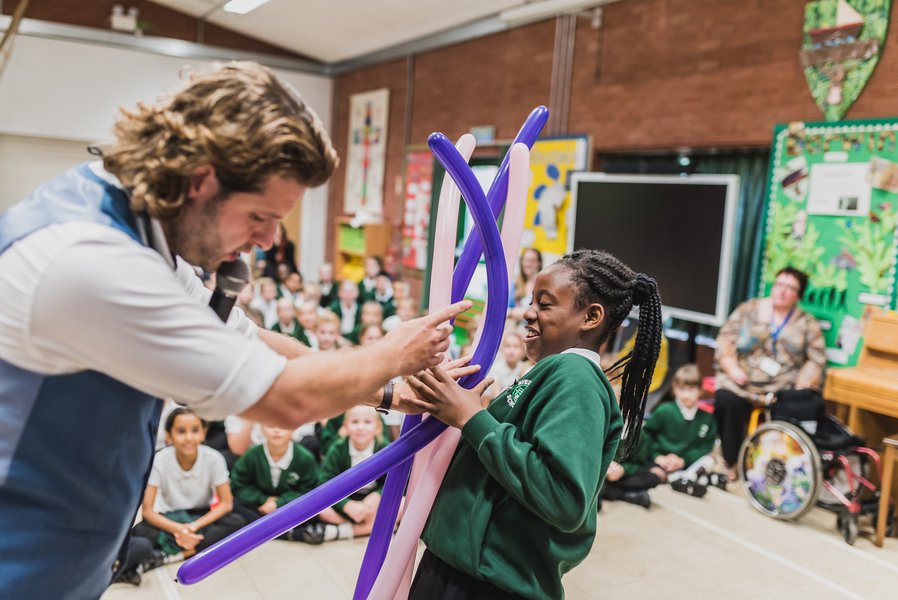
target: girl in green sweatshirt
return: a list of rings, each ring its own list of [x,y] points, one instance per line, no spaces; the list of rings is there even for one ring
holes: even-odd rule
[[[623,431],[626,449],[636,445],[652,373],[661,344],[661,304],[654,280],[634,272],[608,253],[586,250],[574,252],[537,274],[530,306],[525,312],[527,357],[537,364],[482,410],[479,395],[491,383],[488,379],[472,390],[464,390],[438,367],[408,379],[418,398],[402,398],[462,431],[462,441],[445,477],[423,535],[427,548],[411,588],[410,599],[564,598],[561,577],[587,556],[595,538],[597,497]],[[639,306],[639,328],[633,353],[608,370],[622,377],[620,410],[608,381],[599,366],[597,350],[635,306]]]

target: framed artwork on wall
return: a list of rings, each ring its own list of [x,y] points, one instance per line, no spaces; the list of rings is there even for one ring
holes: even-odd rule
[[[355,214],[362,211],[374,215],[382,215],[383,195],[389,104],[389,90],[385,88],[364,93],[354,94],[350,97],[349,136],[346,163],[346,173],[344,199],[344,213]]]

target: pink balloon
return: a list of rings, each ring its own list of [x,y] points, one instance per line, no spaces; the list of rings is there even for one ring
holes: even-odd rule
[[[443,179],[439,200],[433,247],[429,302],[430,312],[436,311],[450,304],[452,276],[454,265],[458,213],[460,201],[460,190],[447,172]],[[476,141],[473,135],[468,133],[461,136],[455,146],[466,161],[470,159],[476,145]]]
[[[402,600],[407,599],[411,581],[417,544],[449,464],[461,438],[461,431],[454,428],[447,428],[434,443],[416,455],[410,485],[410,494],[414,492],[414,498],[407,498],[403,518],[383,566],[369,596],[369,600]],[[529,164],[530,155],[528,147],[521,143],[515,143],[510,150],[508,192],[501,236],[509,274],[509,287],[514,273],[513,265],[518,255],[523,227],[530,173]],[[437,248],[434,248],[434,272],[436,274]],[[446,276],[445,281],[451,293],[451,279]],[[434,283],[432,274],[431,297],[433,302]],[[478,333],[475,345],[480,342]],[[447,293],[446,304],[450,300]]]
[[[444,176],[439,198],[431,263],[431,277],[429,299],[429,310],[433,312],[451,304],[451,292],[455,253],[458,215],[461,197],[460,190],[448,172]],[[429,461],[433,452],[447,431],[416,455],[406,494],[406,512],[411,505],[425,466]],[[389,552],[368,598],[375,598],[384,586],[380,582],[390,570],[396,571],[389,595],[391,598],[403,575],[405,568],[402,564],[391,565],[390,557],[397,555],[396,545],[398,540],[394,538]],[[465,162],[469,160],[476,146],[476,139],[469,133],[461,136],[455,145]],[[415,555],[412,549],[412,560]]]

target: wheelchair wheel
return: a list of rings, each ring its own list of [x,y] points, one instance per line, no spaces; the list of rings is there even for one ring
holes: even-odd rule
[[[857,538],[859,529],[858,524],[858,515],[849,513],[846,511],[842,511],[837,517],[837,526],[843,538],[848,545],[853,545]]]
[[[740,451],[739,468],[743,487],[751,505],[762,513],[778,519],[791,520],[798,518],[814,506],[821,487],[821,459],[817,449],[807,434],[800,427],[784,421],[771,421],[761,426],[745,440]]]

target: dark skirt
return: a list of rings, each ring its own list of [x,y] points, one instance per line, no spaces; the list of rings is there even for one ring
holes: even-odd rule
[[[523,600],[522,597],[505,591],[487,582],[459,571],[443,561],[430,551],[425,550],[411,586],[408,600]]]

